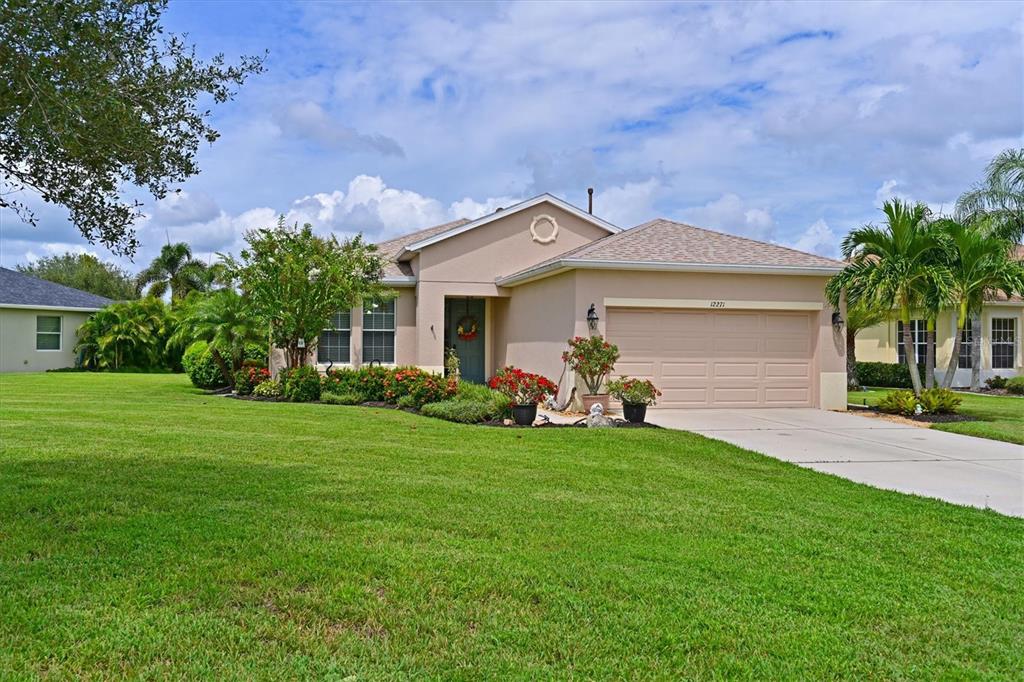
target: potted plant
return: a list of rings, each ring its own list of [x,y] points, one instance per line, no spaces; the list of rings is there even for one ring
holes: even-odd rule
[[[588,412],[594,404],[600,403],[606,412],[608,408],[608,393],[601,394],[600,391],[605,378],[612,369],[619,356],[618,347],[608,342],[600,334],[589,337],[576,336],[568,341],[569,349],[563,353],[562,359],[584,382],[587,392],[582,397],[584,410]]]
[[[499,391],[510,399],[512,405],[513,419],[517,425],[531,425],[536,420],[538,403],[546,399],[548,395],[553,396],[557,394],[557,388],[553,382],[541,375],[527,372],[512,366],[508,366],[499,371],[489,382],[490,388]]]
[[[633,423],[641,423],[645,421],[647,407],[655,404],[656,398],[662,395],[650,380],[643,380],[624,376],[616,380],[611,381],[608,386],[610,395],[623,404],[623,414],[626,420]]]

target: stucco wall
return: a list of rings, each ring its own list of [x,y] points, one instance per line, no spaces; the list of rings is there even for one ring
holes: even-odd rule
[[[515,287],[504,316],[497,325],[504,328],[509,363],[557,378],[562,368],[560,356],[569,335],[587,335],[586,311],[594,303],[599,317],[599,332],[605,334],[606,299],[625,298],[667,302],[692,301],[695,308],[712,300],[726,302],[728,306],[744,301],[787,309],[787,304],[801,305],[813,312],[817,331],[813,343],[817,379],[815,387],[817,404],[826,409],[845,409],[845,342],[842,334],[835,331],[831,324],[831,309],[824,297],[825,277],[801,276],[599,270],[579,270]],[[519,330],[517,339],[507,330]]]
[[[982,381],[997,374],[1006,377],[1024,374],[1024,344],[1021,337],[1024,326],[1024,304],[996,304],[987,305],[982,312],[981,377]],[[857,360],[861,362],[881,362],[894,363],[898,361],[897,347],[902,341],[897,334],[897,321],[893,319],[859,333],[856,342]],[[1017,341],[1015,352],[1014,368],[993,370],[991,355],[991,329],[993,317],[1016,319]],[[936,377],[940,380],[944,376],[952,353],[956,330],[956,318],[952,311],[942,311],[936,322]],[[965,387],[970,385],[971,369],[957,369],[954,378],[954,387]]]
[[[76,356],[73,350],[77,342],[77,329],[90,316],[88,312],[0,308],[0,372],[14,372],[41,371],[75,366]],[[36,315],[57,315],[62,317],[61,351],[36,351]]]

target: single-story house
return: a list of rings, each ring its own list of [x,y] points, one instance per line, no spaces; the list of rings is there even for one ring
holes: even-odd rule
[[[112,302],[106,298],[0,267],[0,372],[41,371],[75,366],[77,357],[74,348],[77,342],[77,329],[92,314]]]
[[[1024,375],[1024,347],[1021,342],[1021,331],[1024,327],[1024,298],[1000,296],[984,304],[981,315],[981,361],[979,374],[982,382],[994,376],[1010,377]],[[893,319],[860,332],[856,340],[857,361],[899,363],[905,362],[905,350],[902,338],[902,321]],[[957,317],[955,311],[950,310],[941,312],[936,320],[935,347],[935,376],[940,381],[945,375],[951,356],[957,331]],[[972,327],[961,331],[961,344],[953,383],[953,387],[970,387],[972,370],[971,342],[973,337]],[[915,319],[910,322],[915,356],[919,364],[924,364],[927,351],[926,319]],[[1016,248],[1016,257],[1024,261],[1024,245]]]
[[[659,218],[625,230],[547,193],[474,220],[460,220],[421,230],[377,245],[387,262],[385,281],[399,292],[395,300],[337,313],[314,351],[320,369],[371,363],[411,365],[442,373],[448,348],[459,356],[463,378],[482,382],[506,364],[541,373],[558,382],[564,396],[577,379],[568,375],[560,358],[569,337],[600,332],[622,351],[613,374],[651,378],[663,392],[660,407],[812,407],[846,409],[845,335],[823,293],[826,280],[843,267],[840,261]]]

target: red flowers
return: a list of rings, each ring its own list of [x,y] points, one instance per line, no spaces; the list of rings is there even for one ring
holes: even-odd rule
[[[611,371],[619,357],[618,347],[609,343],[602,336],[585,337],[577,336],[568,341],[569,349],[562,354],[562,359],[584,382],[590,395],[598,394],[605,376]]]
[[[624,376],[619,379],[609,382],[608,387],[610,394],[616,399],[626,404],[634,404],[653,405],[662,394],[650,380],[643,380]]]
[[[555,396],[558,390],[556,385],[544,376],[527,372],[512,366],[508,366],[499,371],[489,382],[489,387],[504,394],[516,405],[527,405],[542,402],[546,399],[548,395]]]

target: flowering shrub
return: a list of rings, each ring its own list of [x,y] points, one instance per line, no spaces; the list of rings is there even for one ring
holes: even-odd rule
[[[282,387],[280,381],[269,379],[259,384],[253,389],[252,394],[259,397],[280,397],[282,394]]]
[[[507,396],[511,401],[513,405],[527,405],[543,402],[548,395],[557,396],[557,386],[547,378],[537,374],[529,373],[512,366],[508,366],[499,371],[489,382],[489,387]]]
[[[654,405],[656,401],[662,394],[650,380],[643,380],[624,376],[616,380],[610,381],[608,385],[609,393],[617,400],[625,404],[633,404]]]
[[[590,395],[597,395],[605,378],[612,369],[619,356],[618,347],[608,342],[600,335],[589,337],[576,336],[568,341],[569,349],[562,354],[562,360],[583,380]]]
[[[316,367],[307,365],[291,369],[282,370],[280,374],[283,394],[286,399],[293,402],[310,402],[319,400],[321,389],[321,378]]]
[[[366,402],[385,402],[391,404],[397,404],[404,399],[403,406],[419,407],[426,403],[444,400],[455,395],[458,385],[457,380],[430,373],[416,367],[400,367],[394,368],[375,366],[356,370],[347,368],[332,370],[322,379],[322,391],[338,395],[355,394],[363,396]]]
[[[248,366],[244,366],[234,374],[235,388],[235,392],[240,395],[247,395],[252,394],[255,387],[267,380],[270,379],[270,373],[268,369],[260,367]]]

